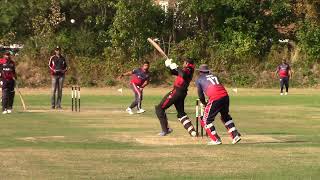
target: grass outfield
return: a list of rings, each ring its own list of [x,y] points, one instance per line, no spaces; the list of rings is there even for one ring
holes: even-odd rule
[[[22,89],[28,109],[27,113],[22,111],[18,95],[15,101],[16,108],[14,113],[10,115],[0,115],[0,179],[140,179],[149,180],[153,179],[164,180],[172,179],[176,180],[193,179],[197,180],[208,179],[319,179],[320,173],[320,96],[317,89],[292,89],[290,96],[279,96],[278,90],[258,89],[240,89],[238,94],[230,93],[231,99],[231,114],[243,137],[242,141],[236,145],[232,145],[224,127],[218,117],[216,121],[217,132],[221,134],[224,145],[218,146],[206,146],[207,138],[190,138],[176,118],[175,110],[171,107],[168,112],[170,126],[174,129],[173,133],[166,137],[160,137],[156,135],[160,130],[160,126],[154,114],[154,105],[159,102],[168,89],[156,89],[146,88],[143,105],[147,112],[142,115],[129,115],[123,112],[133,98],[130,90],[125,89],[123,95],[119,94],[116,89],[82,89],[82,113],[71,113],[70,108],[71,101],[69,88],[65,88],[65,95],[63,101],[64,111],[49,111],[49,89]],[[191,89],[186,101],[186,110],[190,117],[195,116],[195,90]]]

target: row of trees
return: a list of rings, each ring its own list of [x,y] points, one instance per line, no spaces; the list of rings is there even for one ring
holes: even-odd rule
[[[268,72],[273,71],[280,58],[287,58],[297,63],[297,72],[302,81],[307,76],[314,76],[317,72],[313,66],[317,66],[316,62],[320,57],[320,32],[319,21],[320,3],[315,0],[206,0],[177,0],[176,5],[165,12],[151,0],[93,0],[89,1],[73,0],[1,0],[0,15],[0,44],[22,43],[26,45],[20,54],[19,63],[21,71],[33,66],[35,70],[26,75],[21,75],[25,80],[26,84],[40,85],[49,79],[36,73],[45,73],[47,60],[54,45],[61,45],[70,62],[72,69],[68,78],[68,83],[81,83],[87,85],[112,85],[116,82],[111,80],[118,72],[136,65],[145,59],[151,59],[157,68],[158,57],[146,40],[149,37],[158,38],[161,45],[170,56],[178,59],[182,56],[189,56],[194,58],[200,63],[207,63],[225,77],[226,83],[237,82],[242,85],[270,86]],[[155,68],[153,72],[155,78],[154,82],[166,79],[167,75],[162,73],[163,69]],[[289,43],[280,43],[278,39],[290,39]],[[305,84],[314,85],[316,81],[305,80]],[[248,67],[252,67],[252,72],[248,74]],[[313,69],[314,72],[309,71],[305,69]],[[75,19],[74,24],[69,20]],[[257,84],[262,79],[266,80]]]

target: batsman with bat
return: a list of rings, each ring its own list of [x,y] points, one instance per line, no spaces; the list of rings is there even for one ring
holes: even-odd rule
[[[200,75],[196,81],[196,85],[198,90],[198,95],[200,100],[202,104],[206,105],[203,118],[200,122],[202,127],[204,127],[207,133],[211,140],[207,145],[218,145],[222,143],[220,138],[216,131],[215,127],[213,123],[216,116],[219,112],[221,115],[221,119],[232,139],[232,144],[236,144],[241,140],[240,135],[236,128],[233,120],[229,113],[229,97],[227,92],[223,85],[220,82],[217,76],[213,75],[206,64],[202,64],[198,70]],[[208,102],[205,98],[205,94],[208,98]]]
[[[165,66],[170,69],[171,74],[177,76],[174,85],[173,89],[163,98],[159,105],[155,106],[155,110],[161,126],[162,130],[159,134],[161,136],[165,136],[173,131],[168,125],[168,120],[165,111],[167,109],[171,106],[174,105],[177,111],[177,115],[178,119],[191,136],[195,137],[197,134],[194,127],[191,122],[184,110],[184,102],[187,95],[188,88],[191,81],[193,77],[194,69],[195,68],[194,61],[190,58],[185,59],[182,68],[178,68],[177,64],[172,62],[160,47],[157,43],[156,43],[150,38],[147,40],[157,49],[159,53],[167,59],[165,62]]]
[[[177,117],[179,121],[180,121],[191,136],[195,137],[196,135],[195,129],[191,122],[191,121],[185,112],[184,107],[184,102],[187,95],[188,88],[193,76],[195,66],[193,60],[189,58],[184,60],[183,67],[181,68],[178,67],[177,64],[172,62],[172,59],[167,59],[165,62],[165,66],[170,69],[171,74],[176,76],[176,80],[175,80],[173,89],[163,98],[159,105],[155,106],[155,110],[161,126],[162,130],[159,134],[161,136],[165,136],[173,131],[168,125],[168,120],[165,111],[167,109],[171,106],[174,105],[177,111]]]

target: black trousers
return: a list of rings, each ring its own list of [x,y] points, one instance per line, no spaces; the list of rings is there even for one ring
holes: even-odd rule
[[[187,131],[190,133],[195,130],[185,111],[185,99],[187,95],[187,92],[182,90],[177,89],[173,89],[173,90],[166,94],[163,98],[161,102],[155,108],[156,114],[160,122],[161,127],[163,132],[167,132],[168,130],[168,120],[165,111],[167,109],[171,106],[174,105],[176,109],[177,113],[177,117]]]
[[[62,96],[63,83],[64,81],[65,76],[63,75],[64,76],[53,75],[52,77],[51,86],[52,84],[52,88],[51,95],[52,93],[51,100],[51,104],[52,108],[59,107],[57,108],[61,108]]]
[[[227,96],[215,101],[211,101],[209,100],[207,105],[205,108],[204,116],[203,119],[206,124],[206,125],[212,123],[214,120],[217,114],[219,113],[221,114],[221,118],[224,123],[227,121],[231,120],[232,118],[229,114],[229,96]]]
[[[229,113],[229,96],[226,96],[214,101],[210,100],[209,100],[206,107],[205,106],[204,114],[201,125],[204,126],[211,139],[215,141],[216,140],[220,138],[217,133],[214,125],[213,122],[218,113],[222,114],[221,115],[221,120],[231,137],[232,138],[233,138],[239,134],[235,126],[235,124],[232,118]]]
[[[15,80],[3,80],[2,91],[2,111],[9,110],[7,109],[12,109],[14,100],[15,92],[14,90],[15,86]]]
[[[281,93],[283,93],[283,89],[285,85],[286,91],[287,92],[288,92],[289,86],[289,77],[282,77],[284,78],[280,78],[280,83]]]

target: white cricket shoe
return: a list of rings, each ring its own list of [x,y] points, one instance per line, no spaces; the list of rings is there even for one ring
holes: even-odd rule
[[[131,115],[135,113],[132,112],[132,109],[128,107],[126,110],[126,112],[129,112],[127,113]]]
[[[8,114],[7,110],[6,110],[1,113],[3,114]]]
[[[240,136],[235,136],[235,138],[233,138],[232,143],[232,144],[236,144],[237,143],[241,140]]]
[[[280,93],[281,97],[283,94],[284,93]]]
[[[10,110],[9,108],[7,111],[8,114],[11,114],[12,112],[11,108]]]
[[[286,93],[285,91],[285,95],[288,95],[287,91]]]
[[[217,139],[219,140],[214,141],[212,140],[207,143],[207,145],[221,145],[222,144],[221,140]]]
[[[144,113],[146,111],[144,109],[140,109],[136,112],[139,114]]]

